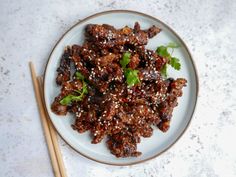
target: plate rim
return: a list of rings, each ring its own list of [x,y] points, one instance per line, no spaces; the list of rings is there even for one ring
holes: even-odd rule
[[[168,25],[162,21],[157,18],[142,12],[130,10],[124,10],[118,9],[120,10],[114,10],[102,11],[86,17],[81,20],[80,20],[70,27],[69,28],[57,41],[51,51],[48,58],[45,68],[43,76],[43,99],[45,104],[45,108],[46,112],[59,136],[75,151],[86,158],[96,162],[108,165],[119,166],[128,166],[142,163],[153,159],[157,157],[165,152],[175,145],[178,141],[183,135],[189,127],[191,123],[193,116],[195,112],[198,100],[199,88],[199,80],[197,68],[195,62],[191,53],[189,49],[185,43],[179,35]],[[58,44],[62,41],[66,34],[70,32],[73,28],[82,23],[95,17],[108,14],[114,14],[117,13],[129,13],[139,15],[145,17],[150,18],[155,21],[156,21],[161,24],[169,30],[181,41],[185,48],[188,54],[192,64],[194,72],[194,75],[196,79],[196,101],[195,99],[193,110],[191,114],[190,118],[185,127],[176,140],[160,152],[150,157],[135,162],[123,163],[118,163],[108,162],[101,160],[96,159],[83,153],[76,149],[62,136],[54,125],[53,121],[52,121],[47,108],[46,105],[45,92],[46,88],[45,83],[45,78],[49,62],[51,60],[51,56]]]

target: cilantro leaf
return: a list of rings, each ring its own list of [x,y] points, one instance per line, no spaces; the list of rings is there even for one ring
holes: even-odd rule
[[[159,55],[163,57],[169,58],[170,56],[170,54],[167,49],[169,49],[165,46],[162,46],[158,47],[156,51],[158,54]]]
[[[120,60],[120,63],[123,69],[124,68],[127,66],[128,63],[129,65],[131,53],[129,52],[125,52],[123,55],[122,60]]]
[[[85,81],[83,81],[82,94],[88,94],[87,85]]]
[[[138,75],[139,70],[138,72],[138,70],[134,70],[130,68],[126,68],[127,65],[129,64],[130,60],[131,53],[129,52],[125,52],[123,55],[122,60],[121,58],[120,63],[124,71],[125,79],[126,77],[126,82],[128,86],[129,87],[134,86],[136,84],[140,83],[140,81]]]
[[[181,47],[179,45],[173,42],[169,42],[166,46],[162,46],[164,45],[158,47],[156,51],[156,52],[159,56],[163,56],[161,57],[167,58],[167,62],[161,69],[161,74],[163,77],[167,77],[167,69],[168,65],[172,65],[170,66],[172,67],[176,70],[180,70],[181,68],[180,60],[178,58],[174,57],[171,56],[175,48]],[[171,48],[172,50],[171,55],[168,51],[168,48]]]
[[[76,78],[82,80],[83,85],[81,90],[73,90],[77,93],[81,95],[74,95],[70,94],[66,96],[62,99],[60,100],[60,104],[64,105],[68,105],[72,103],[74,101],[82,101],[84,97],[84,95],[88,93],[86,81],[85,83],[84,79],[85,77],[79,72],[77,71],[75,74]]]
[[[72,103],[72,101],[82,101],[83,97],[82,93],[80,96],[77,96],[69,94],[70,95],[65,96],[60,102],[60,104],[64,105],[68,105]]]
[[[77,71],[75,74],[76,78],[82,80],[84,80],[85,77],[79,72]]]
[[[167,64],[166,64],[161,68],[161,72],[160,70],[162,77],[163,75],[166,79],[167,75]]]
[[[175,48],[179,48],[180,47],[179,44],[173,42],[169,42],[166,47],[169,48],[173,48],[171,49]]]
[[[172,57],[170,61],[170,65],[176,70],[180,70],[181,68],[180,60],[178,58],[174,57]]]
[[[140,83],[139,77],[138,76],[138,72],[140,71],[136,70],[132,70],[131,68],[127,68],[129,69],[126,69],[125,73],[126,81],[129,87],[134,86],[136,84]]]
[[[60,99],[60,104],[65,105],[69,105],[71,103],[74,96],[75,95],[69,95],[65,96],[61,101]]]

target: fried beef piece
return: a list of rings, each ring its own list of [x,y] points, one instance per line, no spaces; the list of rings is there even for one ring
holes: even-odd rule
[[[88,111],[85,111],[82,107],[78,109],[80,110],[84,110],[76,114],[76,118],[75,122],[72,126],[73,129],[79,131],[77,132],[82,133],[86,131],[91,129],[93,125],[92,125],[93,123],[96,119],[96,110],[92,109]]]
[[[69,80],[70,80],[70,61],[71,53],[71,49],[69,46],[65,48],[64,53],[62,56],[61,60],[60,65],[57,70],[58,74],[56,79],[56,83],[59,85],[60,85],[65,82]]]
[[[88,39],[89,41],[91,38],[100,39],[113,39],[118,37],[118,34],[116,32],[117,30],[112,26],[106,24],[100,25],[89,24],[89,26],[88,24],[85,30],[85,35]]]
[[[86,36],[88,41],[93,41],[96,46],[97,46],[101,49],[108,48],[112,48],[116,46],[131,45],[135,46],[139,46],[146,45],[148,41],[148,38],[152,38],[153,37],[158,33],[160,32],[160,29],[154,26],[147,30],[142,30],[140,29],[140,25],[136,22],[134,29],[127,27],[127,26],[119,30],[109,25],[99,25],[91,24],[86,27]]]
[[[140,24],[137,22],[135,22],[134,29],[133,28],[134,33],[138,33],[141,29]]]
[[[96,66],[98,66],[103,67],[108,65],[112,63],[113,62],[117,62],[121,57],[121,55],[119,54],[110,53],[106,55],[101,57],[96,58],[95,61]]]
[[[138,67],[140,61],[139,56],[138,54],[133,54],[135,55],[131,56],[131,59],[129,64],[127,65],[132,69],[134,69]]]
[[[64,105],[60,104],[60,99],[61,101],[62,97],[56,97],[54,101],[51,106],[51,110],[56,114],[59,115],[66,115],[68,110],[68,107]]]
[[[167,59],[160,56],[154,51],[146,49],[143,47],[136,47],[135,49],[137,53],[138,54],[140,59],[141,59],[140,64],[143,68],[146,67],[151,67],[151,69],[155,70],[160,71],[163,66],[168,62]]]
[[[182,96],[182,89],[186,84],[187,80],[180,78],[175,80],[171,78],[165,79],[162,77],[160,71],[167,62],[167,59],[160,56],[154,51],[146,49],[145,46],[148,42],[148,40],[158,34],[161,30],[157,27],[153,26],[146,30],[142,30],[138,22],[136,22],[133,28],[126,26],[118,30],[112,26],[105,24],[101,25],[93,24],[87,25],[85,32],[85,40],[83,45],[74,45],[65,49],[58,71],[57,82],[61,87],[61,92],[55,99],[51,106],[52,111],[56,114],[61,115],[65,115],[69,112],[75,114],[75,120],[71,128],[80,133],[90,131],[92,140],[91,143],[98,144],[107,136],[107,146],[112,154],[118,157],[135,157],[141,155],[141,152],[137,151],[137,143],[140,143],[142,137],[148,137],[152,136],[154,127],[158,127],[161,131],[166,132],[169,128],[173,110],[177,105],[177,99]],[[121,66],[120,61],[125,52],[130,52],[131,54],[127,68],[137,70],[140,83],[130,87],[126,84],[125,69]],[[63,105],[59,102],[68,95],[77,95],[81,94],[84,82],[86,83],[86,92],[83,100],[77,101],[74,100],[67,105]],[[80,72],[84,77],[83,81],[75,77],[75,72]],[[74,69],[70,68],[72,62],[74,65]]]
[[[162,31],[161,30],[161,29],[153,25],[154,26],[150,27],[147,31],[148,35],[149,38],[153,38],[155,36]]]
[[[148,36],[148,38],[152,38],[157,35],[157,34],[161,32],[161,29],[157,27],[154,25],[151,27],[147,30],[146,29]],[[140,25],[137,21],[134,26],[134,30],[133,28],[134,33],[139,33],[137,32],[141,31]]]
[[[142,154],[140,153],[142,152],[138,152],[137,150],[136,137],[131,134],[130,132],[124,131],[120,131],[122,132],[113,135],[109,137],[109,139],[107,142],[108,147],[110,150],[112,154],[116,155],[116,157],[129,157],[131,156],[136,157]]]
[[[104,92],[108,89],[109,85],[112,81],[121,82],[122,82],[123,78],[123,72],[120,66],[116,63],[109,63],[108,65],[103,67],[99,65],[98,65],[94,68],[92,68],[92,70],[88,78],[89,82],[95,86],[100,92]]]
[[[168,95],[165,100],[159,104],[159,114],[162,121],[158,124],[158,128],[164,132],[166,132],[169,128],[170,121],[174,107],[176,107],[178,103],[177,102],[177,97],[181,97],[182,95],[182,89],[185,85],[186,86],[187,81],[186,80],[182,78],[178,78],[177,80],[171,79],[167,81],[168,83],[167,87],[169,91],[168,94]]]

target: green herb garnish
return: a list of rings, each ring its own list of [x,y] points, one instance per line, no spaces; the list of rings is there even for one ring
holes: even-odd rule
[[[166,64],[161,68],[161,72],[160,70],[162,76],[167,77],[167,64]]]
[[[60,99],[60,104],[64,105],[68,105],[72,103],[74,101],[82,101],[84,97],[84,95],[88,93],[87,86],[86,82],[84,81],[85,77],[79,72],[77,71],[75,74],[76,78],[82,81],[83,86],[81,90],[75,90],[75,92],[76,92],[81,95],[74,95],[70,94],[66,96],[61,100]]]
[[[131,68],[127,68],[129,69],[126,69],[125,73],[126,81],[129,87],[134,86],[136,84],[140,83],[139,77],[138,76],[138,72],[140,71],[136,70],[132,70]]]
[[[140,81],[138,75],[139,70],[138,72],[138,70],[134,70],[130,68],[126,68],[127,65],[129,64],[130,60],[131,53],[127,52],[123,54],[122,60],[120,60],[120,63],[124,71],[125,79],[126,77],[126,82],[130,88],[131,87],[134,86],[136,84],[140,83]]]
[[[180,70],[181,69],[181,65],[178,58],[174,57],[171,57],[170,64],[175,70]]]
[[[161,46],[159,47],[158,47],[156,51],[158,54],[159,55],[163,57],[169,58],[170,56],[170,55],[167,49],[169,48],[165,46]]]
[[[83,81],[85,77],[79,72],[77,71],[75,74],[76,78]]]
[[[170,41],[166,47],[171,48],[179,48],[180,47],[177,43],[171,42]]]
[[[127,52],[123,54],[122,60],[120,60],[120,65],[121,63],[122,68],[127,68],[125,67],[129,64],[130,60],[131,53]]]
[[[158,47],[156,51],[157,54],[168,59],[167,63],[165,64],[161,70],[161,72],[162,76],[167,77],[167,66],[169,65],[175,69],[176,70],[180,70],[181,68],[180,60],[178,58],[174,57],[171,56],[174,50],[174,49],[179,47],[179,45],[173,42],[171,42],[165,46],[162,46],[164,45]],[[172,50],[171,55],[168,51],[168,48],[171,48]]]

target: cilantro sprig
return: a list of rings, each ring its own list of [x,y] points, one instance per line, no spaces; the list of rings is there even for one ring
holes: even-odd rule
[[[123,55],[122,60],[121,58],[120,63],[124,71],[125,79],[126,77],[126,82],[130,88],[131,87],[134,86],[136,84],[140,83],[140,81],[138,75],[139,70],[138,72],[138,70],[134,70],[130,68],[127,68],[128,63],[129,65],[131,53],[127,52],[126,51]]]
[[[165,46],[162,46],[164,45],[158,47],[156,51],[157,54],[168,59],[167,63],[163,66],[161,70],[161,74],[165,77],[167,77],[167,69],[168,65],[169,65],[175,69],[176,70],[180,70],[181,68],[180,60],[177,58],[172,56],[172,54],[175,48],[181,47],[179,45],[173,42],[171,42],[169,43]],[[170,52],[168,50],[170,47],[172,50],[170,55]]]
[[[126,81],[129,87],[134,86],[136,84],[140,83],[139,77],[138,76],[138,72],[140,71],[136,70],[132,70],[131,68],[127,68],[129,69],[126,69],[125,74],[124,72],[126,79]]]
[[[120,60],[120,63],[123,69],[126,68],[127,65],[129,64],[130,60],[131,53],[129,52],[125,52],[123,55],[122,60]]]
[[[75,90],[75,92],[76,92],[80,95],[74,95],[70,94],[66,96],[61,100],[60,99],[60,104],[64,105],[68,105],[72,103],[74,101],[82,101],[84,97],[84,95],[88,93],[87,86],[87,85],[84,79],[86,78],[81,74],[81,73],[77,71],[75,74],[76,78],[80,80],[81,80],[83,85],[81,90]]]

